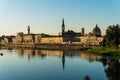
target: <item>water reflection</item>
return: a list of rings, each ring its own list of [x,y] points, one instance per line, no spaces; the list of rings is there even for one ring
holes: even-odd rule
[[[63,50],[65,51],[59,50],[43,50],[29,49],[20,49],[22,50],[18,49],[14,49],[15,52],[19,54],[18,55],[22,57],[27,56],[28,57],[28,61],[32,60],[32,58],[37,57],[41,57],[43,59],[47,56],[52,56],[62,58],[62,67],[64,72],[65,66],[65,58],[66,56],[70,58],[79,57],[85,59],[90,62],[102,60],[100,59],[103,57],[94,55],[79,51],[69,50]]]
[[[119,59],[115,58],[102,57],[100,61],[101,61],[105,69],[105,72],[108,78],[108,80],[120,80],[120,63]]]
[[[65,53],[63,51],[62,60],[63,70],[64,72],[65,64]]]
[[[108,64],[108,68],[105,69],[105,71],[109,79],[110,80],[120,80],[120,63],[119,59],[111,58],[112,59],[107,59],[108,63],[106,64]]]
[[[90,78],[87,74],[87,76],[85,76],[84,80],[90,80]]]
[[[3,56],[3,53],[0,53],[0,56]]]
[[[100,61],[102,62],[104,67],[106,67],[108,62],[108,58],[106,57],[102,57]]]
[[[29,49],[24,49],[18,50],[20,49],[14,49],[15,52],[18,53],[19,56],[23,57],[24,56],[28,56],[29,59],[33,57],[40,57],[45,58],[43,57],[50,56],[59,57],[63,58],[62,61],[63,62],[64,62],[65,56],[72,58],[77,57],[75,56],[88,60],[90,62],[94,61],[98,61],[103,57],[99,56],[98,56],[86,53],[86,52],[77,51],[69,50],[70,51],[66,50],[62,51],[63,50],[54,50],[56,51],[52,50],[43,50]]]
[[[19,56],[21,61],[21,58],[27,59],[27,60],[21,63],[25,63],[24,65],[31,67],[32,68],[27,68],[24,70],[29,69],[28,71],[34,72],[32,71],[33,67],[35,67],[36,71],[39,70],[37,74],[35,71],[34,74],[36,73],[36,75],[39,74],[42,76],[44,76],[46,78],[43,74],[47,75],[52,75],[48,77],[52,78],[50,77],[53,76],[55,77],[56,74],[56,77],[61,75],[60,79],[58,80],[64,80],[63,78],[65,77],[70,80],[77,80],[81,79],[79,80],[107,80],[108,77],[108,80],[120,80],[120,63],[119,59],[104,57],[98,56],[91,54],[86,53],[86,52],[70,50],[45,50],[27,49],[12,49],[11,53],[13,52]],[[36,57],[38,59],[43,59],[40,61],[36,60],[37,61],[41,63],[39,63],[35,62],[35,61]],[[59,61],[55,61],[57,60],[60,60],[60,64],[59,66]],[[22,65],[18,64],[17,63],[19,62],[15,63],[20,66]],[[75,77],[73,78],[72,79],[72,74]],[[48,57],[52,57],[52,60],[50,61],[51,58]],[[6,55],[2,56],[5,57],[6,57]],[[51,71],[54,71],[52,74]],[[59,68],[60,70],[60,71],[58,70]],[[50,65],[52,64],[53,66]],[[39,66],[38,68],[36,67]],[[7,67],[6,69],[8,69]],[[43,77],[42,79],[44,79]],[[28,60],[28,63],[27,61]],[[34,66],[33,65],[34,63]],[[50,71],[50,74],[49,73]],[[69,77],[71,78],[68,78]],[[77,76],[77,79],[76,78]],[[81,78],[82,76],[82,79]],[[99,76],[99,79],[98,78]]]

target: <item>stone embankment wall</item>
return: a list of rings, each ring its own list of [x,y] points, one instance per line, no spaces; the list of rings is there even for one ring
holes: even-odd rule
[[[56,49],[60,50],[67,49],[75,49],[76,50],[85,49],[89,48],[89,47],[78,44],[20,44],[12,45],[14,44],[11,44],[3,46],[6,48],[30,48],[43,49]]]

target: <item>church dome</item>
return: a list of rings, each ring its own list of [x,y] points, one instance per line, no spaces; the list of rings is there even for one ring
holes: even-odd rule
[[[93,30],[93,35],[100,37],[101,35],[101,31],[99,27],[98,26],[97,24],[96,26]]]

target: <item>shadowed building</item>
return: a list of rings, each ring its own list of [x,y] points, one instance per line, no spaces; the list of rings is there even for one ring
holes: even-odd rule
[[[80,36],[81,36],[81,35],[80,31],[79,33],[75,32],[72,30],[65,31],[65,27],[64,18],[62,21],[62,32],[63,42],[71,42],[69,43],[75,42],[79,42],[81,41],[77,38],[74,37]]]
[[[96,24],[95,28],[93,30],[93,35],[99,37],[101,37],[101,31],[97,24]]]
[[[81,36],[81,35],[80,31],[79,33],[75,32],[72,30],[65,31],[65,27],[64,18],[62,21],[62,36],[65,37],[70,37]]]

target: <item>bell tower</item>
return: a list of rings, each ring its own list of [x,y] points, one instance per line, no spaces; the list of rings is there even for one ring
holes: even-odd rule
[[[63,36],[65,32],[65,28],[64,19],[63,17],[62,24],[62,36]]]
[[[28,26],[28,36],[30,33],[30,26]]]

